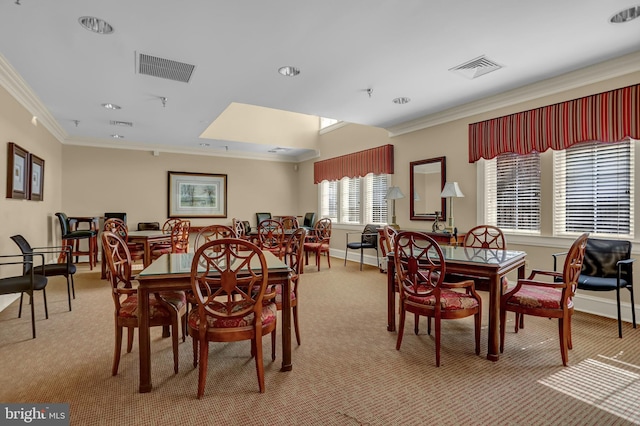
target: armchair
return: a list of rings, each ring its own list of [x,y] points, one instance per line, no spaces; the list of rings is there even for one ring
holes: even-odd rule
[[[360,250],[360,270],[362,270],[363,262],[363,256],[364,249],[376,249],[376,260],[378,257],[378,235],[377,226],[372,224],[367,224],[362,232],[355,233],[351,232],[346,232],[346,243],[344,264],[346,267],[346,263],[349,250]],[[359,241],[353,242],[349,242],[349,236],[355,234],[360,235]]]

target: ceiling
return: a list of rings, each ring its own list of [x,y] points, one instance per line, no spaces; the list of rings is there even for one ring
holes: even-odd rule
[[[4,0],[0,5],[0,77],[6,87],[8,81],[40,121],[63,143],[183,152],[201,152],[216,155],[244,155],[292,162],[318,153],[314,147],[297,145],[295,136],[282,136],[272,130],[288,120],[303,117],[315,133],[315,115],[389,129],[439,112],[640,50],[640,19],[616,25],[608,20],[618,11],[639,5],[640,0],[539,0],[535,1],[491,0],[425,1],[327,0],[311,2],[296,0],[192,0],[188,1],[168,0]],[[251,114],[226,120],[232,126],[268,136],[256,140],[245,132],[237,138],[225,131],[222,139],[210,131],[205,138],[200,136],[232,105],[244,105],[277,110],[283,115],[271,115],[268,124]],[[139,73],[140,54],[195,65],[187,83]],[[448,69],[483,56],[503,68],[472,79]],[[114,27],[114,33],[106,35],[89,32],[78,23],[81,16],[100,17]],[[302,72],[296,77],[281,76],[277,70],[284,65],[296,66]],[[103,103],[119,104],[121,110],[105,110]],[[393,103],[399,96],[411,99],[408,104]],[[131,127],[112,125],[112,121],[133,123]],[[112,139],[113,134],[124,135],[124,139]]]

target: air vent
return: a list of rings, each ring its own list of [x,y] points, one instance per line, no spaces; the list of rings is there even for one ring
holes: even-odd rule
[[[156,77],[188,83],[196,66],[171,60],[144,54],[139,54],[138,69],[137,67],[139,73]]]
[[[502,66],[484,56],[479,57],[449,69],[449,71],[455,72],[469,79],[473,79],[499,69],[503,67]]]
[[[133,123],[131,122],[121,121],[117,121],[111,120],[110,123],[110,125],[112,125],[126,127],[133,127]]]

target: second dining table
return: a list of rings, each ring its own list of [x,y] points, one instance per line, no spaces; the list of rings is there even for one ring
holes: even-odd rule
[[[172,253],[164,254],[139,273],[137,277],[138,282],[139,342],[139,373],[140,377],[139,392],[146,393],[152,391],[149,315],[149,295],[159,291],[186,290],[191,288],[191,266],[194,253]],[[281,321],[282,347],[282,360],[281,371],[288,371],[292,370],[291,351],[291,305],[289,297],[282,297]],[[282,294],[291,294],[291,283],[289,278],[290,268],[282,261],[268,251],[263,251],[268,269],[268,284],[283,285]]]
[[[499,361],[499,343],[500,299],[502,292],[501,279],[508,273],[517,269],[518,279],[524,278],[526,253],[522,251],[505,250],[441,245],[446,264],[446,272],[477,277],[489,278],[489,302],[488,317],[489,321],[488,332],[488,348],[487,359],[494,361]],[[395,267],[393,253],[388,253],[387,286],[387,331],[396,331],[395,320],[396,289],[395,280]]]

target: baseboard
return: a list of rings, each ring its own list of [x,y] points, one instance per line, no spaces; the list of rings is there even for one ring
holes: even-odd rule
[[[17,294],[12,294],[0,295],[0,311],[2,311],[5,309],[12,303],[20,297],[20,294],[16,293]]]

